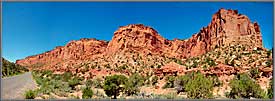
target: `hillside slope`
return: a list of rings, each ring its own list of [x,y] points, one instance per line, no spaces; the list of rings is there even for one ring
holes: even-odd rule
[[[21,73],[29,71],[28,70],[28,69],[24,67],[14,63],[8,61],[2,57],[2,78],[5,77],[16,75]]]
[[[102,41],[94,39],[83,39],[76,41],[70,41],[67,45],[58,47],[45,53],[27,57],[25,59],[17,60],[16,63],[30,68],[31,69],[37,67],[40,69],[49,69],[61,71],[72,68],[78,67],[82,64],[89,64],[89,67],[106,67],[116,69],[122,65],[126,65],[130,67],[146,67],[154,65],[165,65],[170,58],[184,59],[201,55],[217,47],[224,46],[228,46],[234,44],[241,44],[245,45],[249,48],[257,47],[262,48],[262,39],[260,29],[258,23],[251,23],[248,17],[239,13],[235,10],[220,9],[217,13],[214,14],[210,23],[208,26],[204,27],[190,38],[185,40],[168,40],[159,35],[157,31],[150,27],[139,24],[132,24],[120,27],[117,31],[114,32],[114,36],[110,42]]]

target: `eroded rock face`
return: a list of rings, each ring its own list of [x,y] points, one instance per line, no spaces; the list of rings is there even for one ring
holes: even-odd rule
[[[143,24],[132,24],[130,25],[124,26],[119,28],[118,30],[114,32],[114,35],[112,39],[108,45],[107,49],[107,53],[112,54],[119,52],[123,52],[126,50],[135,51],[146,54],[152,53],[150,54],[160,54],[164,51],[170,47],[166,44],[164,43],[168,42],[168,40],[159,35],[157,31],[150,27],[142,25]]]
[[[238,14],[238,10],[230,10],[220,9],[218,12],[213,15],[211,23],[206,27],[203,27],[200,31],[200,32],[194,35],[189,39],[182,41],[177,40],[173,41],[173,46],[172,50],[176,55],[177,56],[181,54],[184,57],[191,57],[204,54],[208,51],[220,46],[225,45],[243,44],[249,46],[250,48],[257,47],[262,47],[262,37],[260,32],[259,25],[256,23],[251,23],[248,17],[244,15]]]
[[[21,60],[17,60],[16,63],[19,64],[26,66],[28,66],[39,63],[40,64],[48,64],[65,61],[66,60],[80,60],[91,59],[97,55],[99,55],[105,52],[105,48],[107,47],[107,42],[105,41],[101,41],[94,39],[88,39],[84,38],[86,39],[81,39],[77,41],[72,41],[67,44],[64,46],[59,46],[52,50],[44,53],[32,56],[30,56],[26,58]]]
[[[160,68],[154,70],[154,72],[157,76],[161,77],[159,76],[170,75],[175,75],[185,73],[186,69],[186,67],[178,64],[174,62],[171,62],[165,65]]]
[[[145,58],[148,54],[168,57],[173,57],[181,59],[192,57],[204,54],[209,51],[217,47],[224,46],[222,45],[242,44],[246,45],[251,48],[258,47],[262,47],[262,37],[260,31],[259,25],[256,23],[251,23],[249,19],[244,15],[238,14],[238,11],[234,10],[229,10],[221,9],[213,15],[212,20],[208,26],[202,28],[198,33],[193,35],[191,38],[184,40],[174,39],[176,40],[168,40],[159,35],[157,31],[150,27],[139,24],[132,24],[125,26],[121,27],[116,31],[115,31],[112,39],[108,44],[106,41],[102,41],[93,39],[83,39],[76,41],[70,41],[67,45],[58,47],[52,50],[38,55],[30,56],[26,58],[21,60],[17,60],[16,63],[25,66],[30,66],[37,63],[46,64],[53,64],[70,60],[72,61],[75,60],[81,61],[88,60],[93,60],[98,58],[102,58],[106,60],[111,59],[107,57],[110,57],[120,53],[131,52],[135,52],[139,54]]]

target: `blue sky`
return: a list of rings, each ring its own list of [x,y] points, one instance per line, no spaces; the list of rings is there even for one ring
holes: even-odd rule
[[[263,37],[264,46],[269,49],[273,47],[273,2],[3,2],[2,22],[2,56],[8,60],[15,62],[15,60],[24,58],[28,56],[38,54],[53,49],[57,46],[62,46],[71,40],[77,40],[81,38],[94,38],[102,40],[111,40],[114,31],[118,29],[119,26],[123,26],[129,24],[141,23],[152,27],[155,29],[164,37],[171,40],[175,38],[184,39],[191,37],[195,33],[199,32],[202,27],[207,26],[210,22],[213,14],[221,8],[232,9],[237,9],[239,13],[247,15],[251,21],[255,21],[259,23]]]

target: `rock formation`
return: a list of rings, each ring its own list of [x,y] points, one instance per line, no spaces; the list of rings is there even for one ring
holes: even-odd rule
[[[260,31],[259,25],[256,23],[251,23],[248,17],[244,15],[238,14],[238,10],[230,10],[220,9],[218,12],[213,15],[211,23],[206,27],[202,28],[199,33],[195,34],[189,39],[182,41],[177,40],[173,41],[173,52],[177,53],[179,53],[175,55],[182,55],[185,57],[191,57],[204,54],[208,51],[220,46],[225,45],[227,46],[231,44],[244,44],[251,47],[251,48],[256,47],[262,47],[262,37]]]
[[[262,39],[260,29],[258,23],[251,23],[249,19],[244,15],[238,14],[238,10],[231,10],[221,9],[213,15],[211,23],[207,26],[202,28],[198,33],[193,35],[191,38],[184,40],[174,39],[176,40],[168,40],[159,35],[157,31],[150,27],[139,24],[133,24],[121,27],[116,31],[114,33],[113,39],[109,42],[92,39],[83,39],[76,41],[70,41],[67,45],[58,47],[50,51],[40,54],[32,56],[26,57],[25,59],[17,60],[16,63],[25,66],[31,66],[39,64],[46,64],[52,66],[58,63],[66,61],[76,61],[95,60],[99,58],[110,59],[106,57],[113,56],[120,53],[131,52],[135,52],[139,54],[144,57],[149,54],[154,55],[163,56],[173,58],[183,59],[200,55],[204,54],[209,51],[217,47],[233,44],[241,44],[246,45],[251,48],[258,47],[262,48]]]
[[[101,53],[105,52],[105,48],[107,47],[107,42],[105,41],[101,41],[94,39],[88,39],[84,38],[77,41],[72,41],[67,44],[64,46],[59,46],[52,50],[44,53],[32,56],[30,56],[26,58],[21,60],[17,60],[16,63],[24,66],[28,66],[36,64],[48,64],[65,61],[66,60],[82,60],[94,58],[98,55],[103,54]]]

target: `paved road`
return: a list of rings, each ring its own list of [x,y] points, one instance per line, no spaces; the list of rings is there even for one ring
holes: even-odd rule
[[[25,91],[32,89],[35,89],[37,86],[33,78],[32,77],[31,72],[27,72],[27,73],[22,74],[10,77],[2,78],[1,83],[2,87],[1,92],[2,99],[24,99],[24,95]]]

